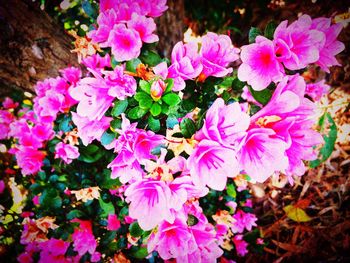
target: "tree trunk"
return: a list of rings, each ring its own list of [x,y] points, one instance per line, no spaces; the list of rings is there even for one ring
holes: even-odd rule
[[[167,4],[169,7],[161,17],[156,20],[157,26],[157,33],[159,37],[158,50],[162,56],[170,58],[171,52],[174,45],[179,41],[183,40],[184,28],[185,11],[184,0],[168,0]]]
[[[33,92],[36,81],[49,77],[55,77],[59,74],[58,70],[70,66],[78,66],[76,55],[69,51],[74,48],[70,43],[74,40],[69,37],[56,22],[40,9],[38,1],[34,3],[30,0],[0,0],[0,96],[10,95],[13,89],[20,89]]]

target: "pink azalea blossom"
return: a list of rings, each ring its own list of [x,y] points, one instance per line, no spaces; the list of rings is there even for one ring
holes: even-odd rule
[[[142,46],[142,42],[139,34],[136,30],[127,28],[123,23],[115,25],[110,33],[106,44],[101,45],[101,47],[105,47],[110,46],[115,60],[118,61],[125,61],[130,60],[136,58],[140,55],[140,51]]]
[[[86,221],[75,219],[76,220],[72,220],[72,222],[79,222],[80,226],[74,230],[74,233],[72,234],[73,246],[75,251],[78,252],[79,256],[83,256],[84,254],[88,252],[92,255],[95,251],[97,246],[97,243],[94,236],[92,232],[92,228],[91,223],[90,221]]]
[[[10,129],[10,124],[14,121],[14,117],[9,111],[5,110],[0,110],[0,140],[5,139],[7,138],[11,128]]]
[[[340,63],[336,60],[335,56],[341,52],[345,49],[345,45],[341,42],[336,39],[340,33],[342,29],[341,23],[331,25],[331,18],[320,17],[312,20],[311,29],[315,29],[324,33],[326,38],[324,46],[320,50],[319,54],[319,58],[316,62],[321,68],[323,70],[329,73],[329,67],[336,65],[340,66]]]
[[[238,78],[242,81],[247,81],[248,84],[252,86],[253,89],[259,91],[264,89],[272,82],[277,82],[281,80],[284,74],[283,66],[278,62],[277,56],[276,58],[275,53],[273,42],[266,38],[261,36],[258,36],[255,43],[248,45],[242,47],[241,52],[241,57],[242,63],[238,69]]]
[[[212,140],[221,144],[225,146],[230,147],[236,146],[236,150],[245,135],[250,123],[250,119],[248,114],[242,111],[240,104],[236,102],[225,106],[224,100],[220,98],[216,99],[207,112],[203,127],[200,131],[195,134],[195,139],[201,141],[199,140],[205,139]]]
[[[100,140],[103,133],[109,128],[112,118],[108,117],[103,117],[99,120],[90,120],[86,117],[82,117],[76,113],[72,111],[72,119],[75,125],[77,126],[78,130],[78,135],[79,137],[82,141],[85,146],[86,146],[91,143],[94,139]]]
[[[201,63],[201,59],[198,53],[198,44],[191,42],[192,43],[183,44],[182,42],[178,42],[173,48],[171,57],[172,63],[168,70],[168,77],[173,78],[175,83],[174,84],[173,91],[177,91],[181,90],[185,88],[185,84],[184,80],[196,78],[201,72],[203,68]]]
[[[235,235],[233,238],[233,242],[235,246],[237,254],[240,256],[245,256],[248,252],[248,248],[247,250],[248,244],[243,238],[243,235]]]
[[[231,227],[232,232],[235,233],[242,233],[244,230],[245,229],[249,231],[251,231],[253,226],[257,226],[255,222],[257,221],[257,219],[255,215],[251,213],[246,213],[241,210],[237,210],[234,215],[233,217],[235,221]]]
[[[50,253],[54,256],[64,256],[70,244],[70,243],[59,239],[51,238],[51,239],[45,242],[46,243],[41,243],[41,249],[44,250],[48,251]]]
[[[221,191],[226,187],[227,177],[234,177],[239,173],[239,169],[238,162],[236,158],[236,153],[234,150],[224,147],[218,143],[214,141],[206,140],[207,139],[200,141],[188,159],[188,167],[190,167],[191,174],[194,183],[200,187],[205,187],[206,185],[215,190]]]
[[[41,117],[51,117],[53,120],[56,119],[57,113],[62,110],[62,107],[65,99],[64,95],[60,94],[53,90],[47,90],[44,97],[38,97],[34,99],[34,103],[38,105],[37,107],[34,107],[35,113]]]
[[[330,86],[326,84],[324,79],[320,81],[319,82],[307,84],[306,87],[305,93],[309,96],[315,101],[319,101],[323,95],[327,94],[330,89]]]
[[[245,141],[241,149],[238,153],[239,162],[242,170],[244,170],[255,182],[263,182],[276,171],[284,171],[288,166],[288,160],[285,154],[285,152],[287,145],[284,141],[276,137],[275,133],[272,129],[262,128],[255,128],[249,130]]]
[[[37,138],[42,141],[46,141],[52,139],[54,135],[53,126],[52,128],[52,123],[39,122],[35,124],[35,125],[31,130],[32,134]]]
[[[202,37],[202,43],[200,53],[202,58],[203,70],[201,74],[205,77],[212,76],[219,77],[223,77],[232,72],[232,68],[227,68],[228,65],[233,62],[239,58],[239,49],[233,47],[232,42],[229,36],[225,35],[218,35],[209,31],[205,36]]]
[[[161,221],[165,220],[172,223],[174,219],[169,206],[169,201],[171,197],[171,192],[165,181],[142,180],[129,185],[125,192],[126,200],[130,202],[129,209],[129,213],[130,217],[137,219],[140,226],[143,230],[150,230],[157,226]]]
[[[70,83],[70,85],[75,85],[80,79],[82,75],[82,73],[80,69],[75,67],[69,67],[62,70],[60,70],[60,72],[62,76],[66,81]]]
[[[113,214],[109,214],[108,217],[107,221],[108,225],[107,226],[107,230],[114,231],[118,230],[119,229],[121,225],[119,220],[118,219],[117,215]]]
[[[6,109],[13,109],[17,108],[19,104],[18,102],[14,102],[11,98],[7,97],[6,97],[2,103],[3,107]]]
[[[0,180],[0,194],[2,194],[3,193],[5,188],[5,184],[3,180]]]
[[[31,253],[24,252],[20,254],[17,258],[18,262],[21,263],[31,263],[35,261],[32,258],[32,253]]]
[[[15,154],[16,156],[18,166],[22,169],[22,174],[25,175],[34,174],[40,171],[43,161],[45,157],[45,153],[34,148],[30,147],[25,147],[21,146],[23,147],[19,147]]]
[[[157,42],[159,39],[157,35],[153,33],[156,29],[156,25],[153,19],[152,18],[148,18],[144,16],[141,16],[135,13],[132,14],[132,19],[127,22],[127,24],[128,28],[136,30],[139,34],[142,41],[146,43],[150,43]]]
[[[167,0],[152,0],[150,1],[149,1],[151,6],[150,9],[150,10],[147,15],[153,17],[158,17],[162,15],[168,8],[167,4],[166,6]],[[140,0],[138,1],[142,2],[144,1]]]
[[[67,164],[71,163],[73,159],[75,159],[79,157],[79,154],[78,147],[63,143],[64,142],[60,142],[56,145],[55,150],[55,158],[60,158]]]
[[[287,26],[288,22],[287,20],[279,24],[274,33],[274,43],[276,47],[276,52],[279,61],[283,63],[285,67],[291,70],[296,70],[304,68],[311,63],[317,62],[320,58],[319,51],[324,45],[325,41],[325,34],[322,32],[311,28],[312,19],[307,15],[302,15],[298,20]]]
[[[137,85],[136,81],[132,76],[125,74],[124,73],[124,67],[122,66],[116,66],[114,70],[115,71],[102,71],[105,75],[104,80],[105,78],[106,84],[109,87],[108,94],[109,95],[113,97],[117,97],[119,100],[123,100],[134,95],[136,92]]]
[[[108,53],[104,56],[103,57],[98,54],[96,54],[87,57],[82,60],[82,64],[96,72],[101,73],[101,69],[102,70],[106,67],[111,67],[111,59],[109,54]]]

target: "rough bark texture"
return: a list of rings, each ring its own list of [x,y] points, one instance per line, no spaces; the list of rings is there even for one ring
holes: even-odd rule
[[[72,47],[71,43],[73,40],[62,30],[62,26],[57,24],[44,12],[39,7],[38,1],[33,3],[31,0],[0,0],[0,96],[9,95],[13,89],[20,89],[28,91],[33,91],[34,85],[37,81],[49,77],[54,77],[58,75],[58,70],[71,65],[78,66],[76,56],[69,51]]]
[[[167,4],[169,8],[161,17],[156,20],[157,26],[157,33],[159,37],[158,50],[162,56],[170,58],[171,52],[174,45],[179,41],[183,40],[184,29],[185,11],[184,0],[168,0]]]

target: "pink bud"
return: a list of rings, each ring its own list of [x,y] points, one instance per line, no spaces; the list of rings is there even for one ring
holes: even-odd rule
[[[166,84],[163,80],[159,79],[155,81],[154,81],[151,86],[150,92],[151,96],[152,97],[154,101],[158,101],[162,96],[166,88]]]

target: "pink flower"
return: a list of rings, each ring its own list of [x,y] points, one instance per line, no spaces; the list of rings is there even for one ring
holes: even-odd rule
[[[104,56],[103,57],[98,54],[95,54],[91,56],[89,56],[83,59],[82,64],[91,69],[99,73],[101,73],[101,69],[102,70],[106,67],[111,67],[111,61],[110,56],[108,53]]]
[[[9,133],[11,128],[10,124],[14,121],[14,117],[9,111],[5,110],[0,110],[0,140],[5,139],[9,136]]]
[[[238,78],[242,81],[247,81],[248,84],[252,86],[253,89],[259,91],[264,89],[272,82],[276,82],[281,80],[284,74],[284,71],[282,66],[277,59],[272,41],[269,40],[262,36],[258,36],[255,43],[248,45],[242,47],[241,52],[241,57],[242,63],[238,69]]]
[[[35,195],[32,200],[33,204],[35,205],[39,205],[40,203],[39,196],[37,195]]]
[[[75,67],[69,67],[62,70],[60,70],[60,72],[63,78],[72,85],[74,85],[80,80],[82,73],[80,69]]]
[[[176,218],[172,224],[168,222],[164,221],[159,225],[158,230],[155,234],[151,234],[150,238],[147,245],[148,252],[150,253],[155,250],[159,253],[160,257],[165,260],[173,258],[178,258],[193,253],[197,249],[197,245],[193,236],[187,225],[186,221],[182,218]]]
[[[323,70],[329,73],[329,67],[336,65],[340,65],[338,61],[336,60],[335,56],[341,52],[345,49],[345,45],[341,42],[336,39],[341,31],[342,27],[341,23],[336,23],[338,24],[331,25],[331,18],[320,17],[312,20],[311,29],[315,29],[320,31],[324,33],[326,38],[324,46],[320,50],[320,55],[318,61],[316,62],[321,68]]]
[[[0,180],[0,194],[2,194],[5,188],[5,184],[3,180]]]
[[[233,217],[235,221],[231,227],[233,233],[241,233],[246,229],[249,231],[251,231],[253,226],[257,226],[255,222],[257,221],[257,219],[255,215],[251,213],[246,213],[241,210],[237,210],[234,215]]]
[[[242,111],[240,104],[236,102],[225,106],[224,100],[220,98],[216,99],[207,112],[203,127],[200,131],[196,133],[195,138],[196,140],[200,140],[205,139],[212,140],[221,144],[227,147],[231,147],[235,146],[237,148],[244,137],[249,126],[250,120],[249,115]]]
[[[166,88],[166,84],[165,83],[162,79],[158,79],[153,82],[150,89],[150,94],[154,101],[158,101],[162,96]]]
[[[244,256],[248,253],[247,246],[248,248],[248,244],[247,242],[243,240],[243,235],[235,235],[232,241],[233,241],[234,245],[235,245],[236,251],[239,256]]]
[[[236,152],[233,150],[225,147],[214,141],[203,139],[205,140],[200,141],[188,159],[188,167],[190,167],[191,174],[194,183],[200,187],[208,186],[215,190],[221,191],[226,187],[227,177],[232,177],[236,176],[239,172],[238,162],[236,158]]]
[[[92,255],[95,251],[97,246],[97,243],[94,236],[92,232],[92,228],[91,223],[90,221],[86,221],[75,219],[77,220],[72,220],[72,222],[79,222],[80,224],[80,228],[75,229],[73,235],[72,233],[73,246],[75,251],[78,252],[79,256],[83,256],[84,254],[88,252]]]
[[[165,220],[169,222],[173,222],[174,220],[173,216],[170,211],[171,207],[169,207],[169,201],[171,197],[171,192],[169,188],[164,181],[141,180],[130,185],[125,192],[126,200],[130,202],[129,209],[129,213],[130,217],[137,219],[140,226],[143,230],[150,230],[157,226],[161,221]]]
[[[70,244],[70,243],[59,239],[51,238],[51,239],[44,243],[43,242],[41,248],[47,250],[54,256],[61,256],[65,255],[66,252]]]
[[[43,161],[45,157],[45,153],[34,148],[30,147],[21,147],[21,145],[16,153],[15,153],[18,165],[22,170],[22,174],[25,175],[34,174],[38,172],[41,168]]]
[[[24,252],[20,254],[17,258],[18,262],[23,263],[31,263],[35,261],[32,258],[32,253],[31,253]]]
[[[117,215],[113,214],[109,214],[108,216],[107,223],[108,221],[107,230],[114,231],[118,230],[119,229],[121,225],[119,220],[118,219]]]
[[[111,47],[113,56],[116,61],[125,61],[130,60],[136,58],[140,55],[140,51],[142,46],[142,42],[139,34],[136,30],[132,29],[128,29],[124,24],[115,24],[112,30],[109,34],[107,44],[101,44],[101,47],[105,47],[109,46]]]
[[[225,35],[218,35],[209,31],[205,36],[202,37],[202,44],[200,53],[202,57],[203,70],[201,74],[205,77],[212,76],[219,77],[223,77],[232,72],[232,68],[226,68],[229,64],[239,58],[239,49],[233,47],[232,42],[229,36]]]
[[[103,117],[99,120],[89,120],[88,118],[79,116],[76,112],[72,112],[72,119],[75,125],[77,126],[78,130],[78,135],[82,141],[85,146],[86,146],[91,143],[94,139],[100,140],[101,137],[104,132],[109,128],[112,118],[108,117]]]
[[[17,108],[19,104],[18,102],[14,102],[11,98],[7,97],[6,97],[2,103],[3,107],[6,109],[13,109]]]
[[[288,166],[288,160],[285,154],[285,152],[287,145],[284,141],[276,137],[273,130],[265,128],[255,128],[249,130],[245,141],[242,147],[238,153],[239,163],[241,167],[254,181],[263,182],[276,171],[284,171]]]
[[[127,24],[128,28],[136,30],[139,34],[142,41],[146,43],[150,43],[157,42],[159,39],[157,35],[152,33],[156,30],[156,25],[153,19],[151,18],[146,18],[145,16],[141,16],[135,13],[132,14],[132,19],[127,22]]]
[[[147,15],[153,17],[158,17],[162,15],[162,13],[168,9],[168,8],[167,4],[166,6],[167,0],[152,0],[150,1],[149,1],[151,6],[150,9],[150,10]],[[144,2],[145,1],[139,0],[140,2]]]
[[[105,75],[104,80],[105,78],[106,84],[109,87],[108,94],[109,95],[113,97],[117,97],[119,100],[123,100],[134,95],[136,91],[137,85],[136,81],[133,77],[126,74],[124,74],[124,67],[122,66],[116,66],[114,70],[115,71],[102,71]]]
[[[57,113],[62,110],[62,107],[65,99],[64,95],[60,94],[53,90],[47,90],[44,97],[38,97],[34,100],[34,104],[37,104],[37,107],[34,107],[34,110],[37,115],[41,117],[49,117],[53,119],[53,120],[56,119]]]
[[[91,255],[91,262],[99,262],[101,258],[101,253],[96,251]]]
[[[171,59],[173,64],[169,68],[168,73],[168,77],[174,78],[174,84],[173,91],[177,91],[181,90],[185,88],[185,84],[184,80],[196,78],[201,72],[203,68],[201,63],[201,59],[198,53],[198,45],[195,43],[191,43],[183,44],[182,42],[178,42],[174,47],[172,51]]]
[[[330,89],[330,86],[326,84],[324,79],[316,83],[311,83],[306,85],[306,88],[305,93],[311,97],[314,101],[319,101],[323,95],[327,94]]]
[[[42,141],[46,141],[52,139],[54,135],[53,126],[52,128],[52,123],[39,122],[35,124],[35,125],[31,130],[32,134],[37,138]]]
[[[55,150],[55,157],[53,158],[60,158],[67,164],[71,163],[73,159],[75,159],[79,157],[79,152],[78,147],[63,143],[64,142],[60,142],[56,145]]]
[[[319,50],[324,46],[325,40],[325,34],[317,30],[310,29],[312,21],[309,15],[302,15],[298,20],[287,26],[288,22],[287,20],[282,22],[276,29],[274,33],[274,43],[276,47],[276,52],[279,61],[283,63],[285,67],[291,70],[296,70],[304,68],[311,63],[317,62],[319,59]]]

